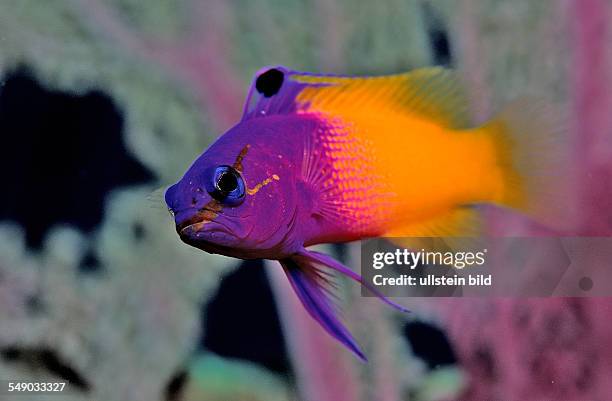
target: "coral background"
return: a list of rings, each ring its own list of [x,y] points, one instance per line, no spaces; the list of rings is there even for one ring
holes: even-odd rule
[[[66,400],[240,400],[371,401],[608,400],[612,398],[612,301],[604,298],[540,299],[402,299],[414,313],[403,317],[372,299],[360,297],[357,286],[343,282],[344,318],[371,358],[363,365],[330,338],[305,314],[275,263],[243,262],[204,253],[180,243],[157,189],[175,182],[192,160],[217,136],[237,121],[252,74],[263,65],[281,64],[304,71],[368,74],[390,73],[433,64],[451,65],[461,73],[471,94],[475,120],[482,121],[507,102],[526,93],[546,98],[563,109],[572,148],[571,167],[578,180],[571,179],[576,211],[565,234],[612,236],[612,3],[604,0],[387,0],[383,1],[215,0],[8,0],[0,3],[0,178],[0,379],[71,380],[71,392],[60,397]],[[506,211],[488,210],[489,231],[538,236],[547,230]],[[359,246],[328,247],[352,266],[359,265]]]

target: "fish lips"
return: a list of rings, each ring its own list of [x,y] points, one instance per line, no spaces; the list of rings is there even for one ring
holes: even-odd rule
[[[243,238],[239,235],[245,228],[236,222],[232,221],[235,216],[228,216],[217,210],[207,209],[181,211],[176,216],[176,230],[179,236],[184,242],[202,249],[202,244],[208,243],[214,246],[223,247],[227,247],[236,246]],[[250,231],[247,226],[246,232],[246,236]]]
[[[282,249],[282,245],[275,242],[264,241],[256,246],[250,245],[246,245],[245,240],[253,232],[253,227],[250,225],[244,233],[244,237],[236,235],[236,230],[233,230],[230,225],[233,216],[223,216],[224,223],[217,220],[202,219],[192,214],[183,219],[177,219],[176,229],[182,241],[189,245],[209,253],[216,254],[243,259],[258,259],[262,258],[271,259],[277,259],[278,255],[283,254]]]
[[[189,245],[209,253],[244,259],[248,259],[259,258],[256,254],[249,250],[244,250],[236,246],[240,239],[227,230],[221,225],[214,222],[202,222],[185,226],[180,232],[179,235],[182,241]],[[213,227],[208,228],[204,231],[199,231],[196,224],[216,225]]]

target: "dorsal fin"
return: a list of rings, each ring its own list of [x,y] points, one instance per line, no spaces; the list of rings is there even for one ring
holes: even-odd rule
[[[392,111],[421,117],[437,123],[444,127],[456,129],[468,128],[471,124],[466,96],[456,75],[450,70],[438,67],[424,68],[401,74],[372,77],[354,77],[312,74],[292,71],[284,67],[273,67],[262,70],[257,74],[251,87],[245,108],[243,119],[247,119],[265,115],[286,114],[298,111],[307,111],[334,114],[345,107],[366,110],[374,114],[378,110]]]

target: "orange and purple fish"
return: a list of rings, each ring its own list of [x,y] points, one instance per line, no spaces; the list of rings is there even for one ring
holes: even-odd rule
[[[260,70],[250,89],[241,120],[198,157],[179,182],[168,189],[165,196],[167,206],[174,215],[178,234],[184,242],[205,251],[244,259],[265,258],[279,261],[306,310],[329,333],[361,358],[366,359],[354,339],[337,317],[327,289],[329,269],[342,273],[366,286],[388,303],[404,310],[364,283],[359,275],[327,255],[305,249],[314,244],[346,242],[371,237],[403,237],[468,236],[474,229],[478,210],[471,206],[487,203],[510,207],[535,215],[550,205],[543,195],[551,171],[540,145],[552,132],[528,103],[511,107],[486,124],[476,127],[470,124],[467,100],[455,75],[443,68],[425,68],[402,74],[376,77],[342,77],[295,72],[282,66]]]

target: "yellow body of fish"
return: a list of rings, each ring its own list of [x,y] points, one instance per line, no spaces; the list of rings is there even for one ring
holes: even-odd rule
[[[310,85],[300,93],[297,100],[306,105],[304,113],[315,113],[328,120],[335,133],[320,139],[337,172],[333,179],[343,192],[345,213],[354,215],[361,231],[367,234],[400,237],[470,236],[477,230],[473,205],[488,203],[515,208],[541,218],[551,198],[551,184],[558,164],[556,151],[550,145],[555,129],[540,107],[529,101],[516,102],[485,125],[475,127],[470,125],[469,104],[454,73],[440,68],[426,68],[399,75],[367,78],[355,78],[296,75],[292,79]]]

